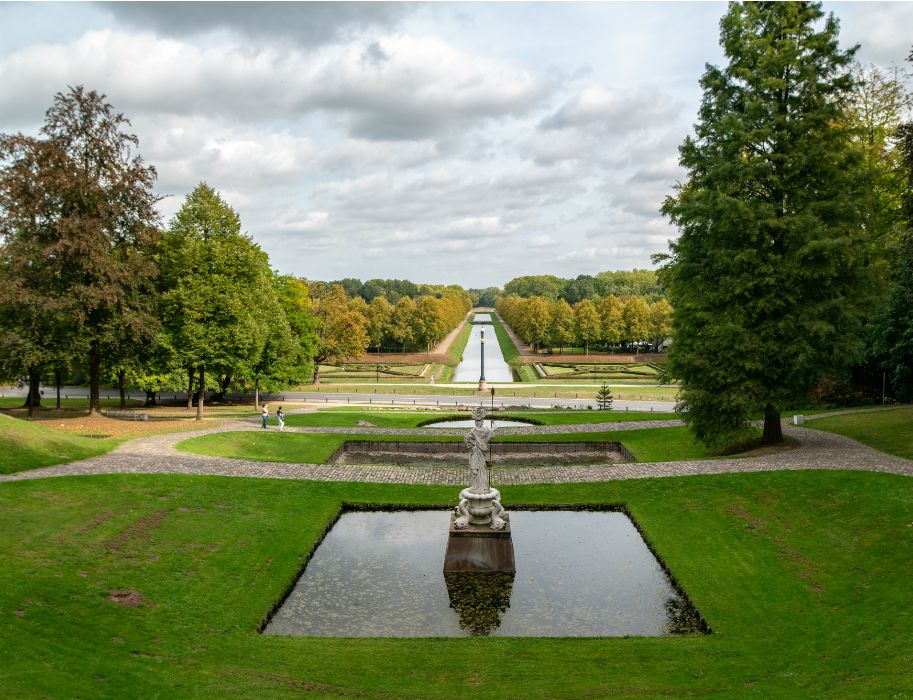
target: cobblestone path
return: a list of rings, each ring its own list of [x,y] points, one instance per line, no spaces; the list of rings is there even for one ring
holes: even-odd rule
[[[413,467],[275,463],[197,455],[176,450],[175,444],[191,437],[220,432],[260,430],[243,421],[231,421],[218,426],[188,433],[172,433],[137,439],[123,444],[108,454],[72,463],[0,476],[0,482],[95,474],[185,474],[309,480],[442,485],[461,485],[467,480],[466,467]],[[493,470],[492,479],[496,485],[587,482],[640,478],[747,472],[812,469],[864,470],[913,476],[913,461],[888,455],[839,435],[785,425],[783,432],[800,443],[796,448],[758,457],[645,463],[618,463],[606,465],[499,468]],[[647,421],[565,426],[540,426],[498,431],[502,434],[534,434],[606,431],[680,425],[680,421]],[[457,429],[307,428],[294,428],[288,432],[359,434],[465,434]]]

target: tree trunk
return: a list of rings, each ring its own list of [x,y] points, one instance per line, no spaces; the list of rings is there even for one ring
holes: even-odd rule
[[[584,340],[585,350],[585,355],[588,356],[588,340]]]
[[[764,427],[761,442],[765,445],[780,444],[784,441],[779,411],[775,409],[772,405],[768,404],[765,409]]]
[[[201,422],[203,419],[203,412],[205,393],[205,370],[203,366],[200,366],[199,371],[199,394],[197,403],[196,420]]]
[[[219,389],[218,393],[212,398],[215,401],[224,401],[227,391],[232,379],[232,375],[231,372],[226,372],[225,374],[218,377]]]
[[[125,386],[126,372],[123,368],[118,371],[118,382],[120,405],[120,410],[124,410],[126,407],[126,395]]]
[[[314,376],[313,383],[315,385],[319,385],[320,381],[320,376],[319,378],[320,370],[320,362],[315,362]]]
[[[61,407],[61,387],[62,379],[61,372],[59,368],[55,368],[54,372],[54,376],[56,393],[56,408],[59,410]]]
[[[188,411],[192,408],[193,394],[193,385],[195,372],[193,367],[188,368],[188,381],[187,400],[186,409]]]
[[[33,415],[33,408],[41,405],[40,384],[40,371],[36,368],[30,368],[29,375],[29,390],[26,399],[25,406],[28,410],[28,418],[31,419]]]
[[[255,410],[260,410],[259,389],[259,374],[257,374],[255,378],[255,390],[254,394],[255,400]]]
[[[100,375],[101,353],[100,347],[97,340],[93,340],[90,346],[89,357],[89,379],[90,387],[89,406],[90,414],[100,414]]]
[[[145,390],[146,396],[144,407],[153,407],[157,405],[156,398],[156,391],[149,390]]]

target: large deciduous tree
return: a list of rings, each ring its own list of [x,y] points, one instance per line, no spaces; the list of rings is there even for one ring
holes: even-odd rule
[[[559,299],[558,301],[551,305],[550,314],[549,337],[549,344],[553,346],[556,345],[559,347],[559,353],[563,353],[563,349],[574,340],[575,334],[575,318],[574,311],[568,302],[563,299]]]
[[[274,319],[266,318],[271,313],[278,313],[274,286],[266,254],[247,236],[240,232],[240,217],[207,183],[201,183],[188,195],[163,238],[160,257],[165,290],[162,296],[163,319],[171,335],[170,343],[191,380],[188,388],[191,395],[194,373],[198,378],[197,420],[202,420],[206,386],[206,373],[229,372],[242,376],[254,376]]]
[[[139,140],[125,131],[130,122],[105,101],[105,96],[80,86],[56,95],[37,139],[22,136],[2,137],[4,277],[15,299],[15,316],[32,309],[37,313],[32,321],[15,324],[21,355],[32,370],[84,342],[88,355],[91,411],[98,412],[102,360],[106,354],[125,355],[136,345],[152,341],[157,330],[152,283],[157,271],[147,252],[157,237],[156,196],[151,192],[156,173],[134,152]],[[43,342],[37,335],[44,328]],[[63,321],[70,330],[60,328]]]
[[[679,152],[688,179],[662,209],[681,230],[681,237],[671,245],[661,275],[675,309],[671,369],[682,385],[680,405],[698,438],[717,445],[738,435],[754,415],[764,413],[763,443],[782,442],[780,410],[803,397],[820,376],[859,357],[858,311],[865,302],[867,236],[861,221],[861,158],[841,109],[854,83],[848,69],[854,51],[839,50],[837,21],[831,16],[824,18],[819,4],[801,2],[732,4],[721,22],[721,42],[729,63],[723,68],[709,66],[701,81],[704,93],[695,135],[686,139]]]
[[[588,299],[579,302],[575,307],[575,323],[576,335],[579,340],[583,342],[586,355],[588,355],[590,342],[598,340],[602,334],[602,327],[601,320],[594,303]]]
[[[343,359],[360,357],[366,351],[369,341],[367,330],[368,320],[359,312],[350,310],[348,300],[342,286],[333,284],[330,289],[319,292],[313,300],[313,310],[318,322],[316,330],[317,338],[314,362],[315,366],[313,378],[314,384],[320,384],[320,365],[324,363],[334,363]]]

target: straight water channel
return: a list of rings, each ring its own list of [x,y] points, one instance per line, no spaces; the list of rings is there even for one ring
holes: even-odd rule
[[[485,377],[487,382],[510,383],[514,381],[511,369],[505,360],[492,325],[490,314],[476,314],[470,337],[464,350],[462,359],[455,369],[452,381],[457,382],[479,382],[481,367],[481,330],[485,330]]]
[[[358,637],[469,636],[478,635],[576,637],[637,635],[654,636],[705,631],[700,615],[675,588],[629,518],[620,512],[565,511],[513,511],[510,515],[517,574],[442,574],[448,535],[449,510],[345,512],[320,544],[288,598],[267,625],[264,633],[282,635]]]

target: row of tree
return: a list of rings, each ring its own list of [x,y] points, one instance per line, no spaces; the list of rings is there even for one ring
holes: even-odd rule
[[[57,95],[38,138],[19,134],[0,136],[0,373],[6,377],[29,376],[28,409],[40,403],[39,383],[52,374],[58,387],[72,371],[87,371],[92,411],[99,411],[101,382],[117,383],[123,402],[126,386],[145,389],[150,404],[162,390],[187,390],[189,407],[195,395],[200,418],[207,388],[223,396],[231,387],[277,388],[319,379],[319,364],[362,355],[369,345],[430,348],[460,322],[472,304],[467,294],[460,289],[440,289],[435,295],[403,296],[393,306],[381,295],[368,304],[360,296],[349,299],[342,287],[275,274],[266,255],[241,229],[240,216],[205,182],[196,187],[164,230],[160,227],[153,188],[156,172],[135,153],[137,138],[125,130],[130,123],[97,93],[78,87]]]
[[[512,279],[504,285],[503,295],[526,297],[538,296],[552,302],[562,299],[571,304],[586,300],[594,300],[608,296],[627,297],[642,297],[648,302],[652,303],[666,297],[661,283],[654,271],[636,269],[631,271],[611,271],[601,272],[596,275],[581,275],[570,279],[549,275],[539,275],[523,276]],[[489,293],[493,290],[481,290]]]
[[[853,64],[855,49],[840,50],[837,20],[824,14],[819,3],[800,2],[731,4],[720,24],[726,66],[709,66],[701,81],[703,98],[694,134],[682,143],[680,161],[688,176],[662,208],[682,233],[661,261],[660,277],[675,309],[669,366],[682,385],[680,406],[700,439],[714,446],[741,438],[753,419],[764,415],[763,442],[782,442],[780,412],[806,402],[811,389],[821,381],[876,374],[879,390],[884,379],[902,401],[913,398],[913,126],[909,123],[911,100],[901,71],[886,72]]]
[[[580,345],[588,355],[591,345],[601,345],[609,350],[620,346],[639,350],[642,344],[649,343],[656,352],[671,332],[672,307],[664,298],[650,304],[642,297],[621,297],[610,295],[594,300],[582,300],[572,306],[562,298],[552,302],[541,296],[524,297],[516,296],[502,296],[496,300],[496,309],[500,315],[534,351],[557,347],[561,353],[567,345]]]
[[[472,305],[469,295],[461,290],[438,292],[440,296],[425,294],[414,300],[408,296],[401,296],[394,305],[383,296],[374,297],[369,305],[361,296],[348,297],[341,284],[311,283],[315,312],[319,322],[318,331],[319,340],[315,361],[314,382],[319,382],[319,364],[341,359],[360,356],[370,347],[379,352],[388,349],[404,352],[410,349],[429,351],[463,320]]]

